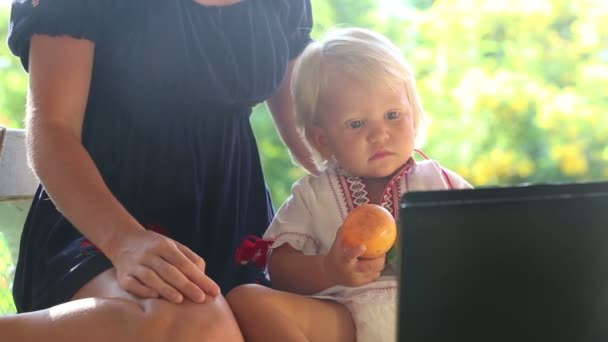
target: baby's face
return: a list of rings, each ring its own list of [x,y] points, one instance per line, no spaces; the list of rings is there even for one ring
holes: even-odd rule
[[[396,87],[389,84],[365,82],[337,73],[331,76],[331,86],[323,95],[324,100],[320,106],[320,123],[312,129],[312,139],[314,144],[324,157],[335,157],[340,166],[354,175],[366,178],[382,178],[390,176],[404,165],[413,153],[415,142],[414,117],[406,94],[405,85]]]

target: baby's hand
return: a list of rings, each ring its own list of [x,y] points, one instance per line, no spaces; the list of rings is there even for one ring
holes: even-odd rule
[[[188,248],[180,243],[169,238],[151,231],[135,231],[127,234],[122,238],[119,246],[109,256],[117,272],[118,283],[124,289],[140,297],[147,298],[160,296],[172,302],[179,303],[187,298],[194,302],[204,302],[206,295],[217,296],[220,291],[218,285],[205,274],[205,261]]]
[[[361,286],[372,282],[379,278],[381,273],[385,266],[385,262],[386,256],[371,259],[359,258],[365,251],[365,246],[361,245],[354,247],[348,247],[343,243],[342,228],[340,228],[336,234],[336,238],[333,245],[323,261],[324,270],[327,277],[337,284],[347,286]]]

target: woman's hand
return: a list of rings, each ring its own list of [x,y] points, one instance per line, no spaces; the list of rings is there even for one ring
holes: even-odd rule
[[[205,274],[205,263],[203,259],[185,246],[167,237],[149,230],[137,230],[125,234],[121,238],[118,246],[107,252],[108,256],[116,269],[118,282],[123,289],[140,297],[147,298],[162,297],[174,303],[180,303],[186,298],[194,302],[201,303],[205,300],[206,295],[217,296],[220,292],[219,286]]]
[[[296,127],[296,114],[290,87],[293,70],[296,61],[292,60],[288,64],[285,77],[277,90],[267,101],[267,103],[279,133],[284,143],[288,148],[294,161],[300,165],[310,173],[315,175],[319,173],[319,169],[313,160],[311,151],[309,147],[305,142],[304,138],[300,136]]]
[[[348,286],[361,286],[372,282],[379,278],[381,273],[385,266],[385,256],[371,259],[359,258],[365,251],[365,245],[353,247],[346,246],[343,241],[343,235],[341,227],[336,234],[336,238],[328,254],[324,256],[323,264],[326,277],[337,284]]]
[[[310,173],[315,175],[319,174],[319,169],[313,159],[311,151],[307,144],[305,144],[304,140],[298,136],[286,136],[283,137],[285,144],[288,148],[294,161],[301,166]]]

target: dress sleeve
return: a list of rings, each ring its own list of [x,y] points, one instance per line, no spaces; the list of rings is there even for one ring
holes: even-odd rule
[[[279,209],[270,226],[264,235],[264,239],[275,240],[271,247],[273,249],[287,243],[297,250],[307,255],[319,253],[320,245],[318,238],[314,236],[313,229],[313,218],[312,213],[307,203],[308,183],[301,181],[295,183],[292,189],[292,194]]]
[[[312,30],[313,23],[312,10],[310,0],[288,0],[288,14],[284,17],[287,30],[289,49],[289,60],[293,59],[299,56],[302,51],[312,40],[310,35]]]
[[[8,45],[13,54],[20,58],[23,66],[27,70],[28,65],[30,38],[35,34],[44,34],[54,36],[66,35],[81,39],[96,41],[99,37],[103,23],[110,19],[104,17],[107,13],[108,5],[116,1],[110,0],[13,0],[8,35]]]

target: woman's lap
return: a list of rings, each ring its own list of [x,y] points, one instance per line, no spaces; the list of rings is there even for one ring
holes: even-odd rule
[[[173,339],[186,341],[197,336],[199,341],[220,339],[224,340],[237,340],[241,338],[236,322],[225,300],[221,295],[215,298],[209,297],[204,303],[199,304],[188,301],[178,304],[171,303],[163,299],[155,298],[139,298],[122,289],[117,282],[115,269],[111,268],[103,272],[87,283],[71,298],[72,302],[88,298],[95,298],[99,300],[112,300],[118,316],[122,316],[129,321],[129,325],[142,323],[141,330],[150,328],[162,334],[168,334],[167,340]]]

